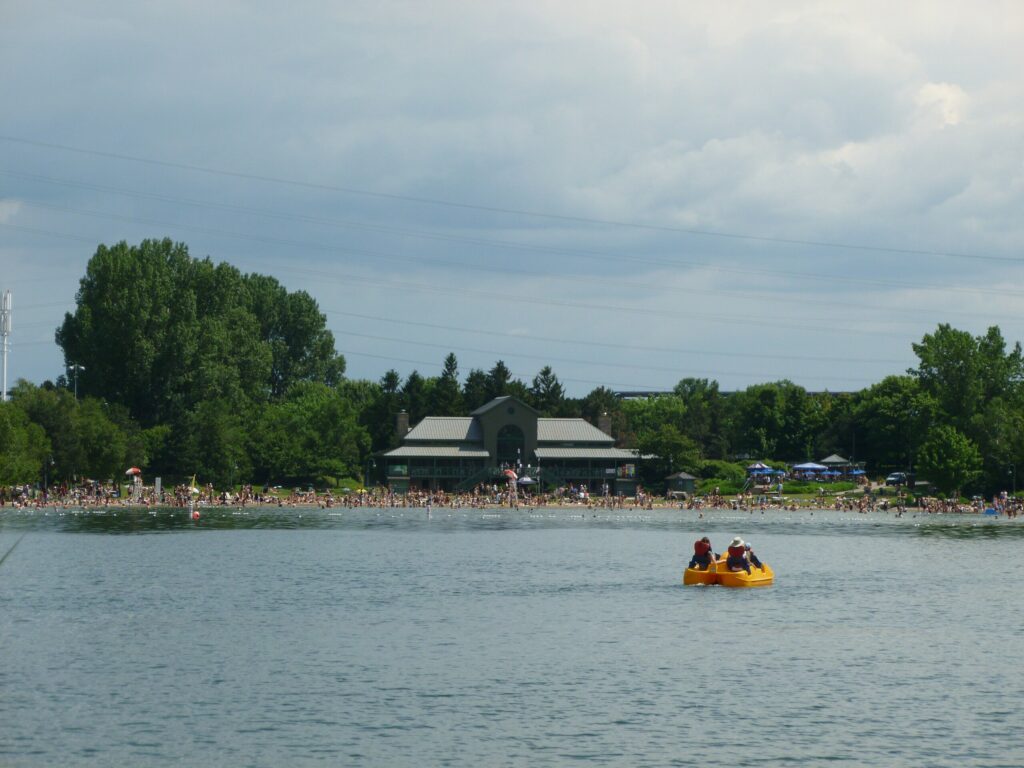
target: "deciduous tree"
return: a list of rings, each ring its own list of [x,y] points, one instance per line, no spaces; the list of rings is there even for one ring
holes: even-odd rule
[[[920,469],[933,484],[943,492],[959,496],[961,491],[980,476],[982,465],[981,457],[976,445],[968,438],[952,426],[939,425],[932,428],[920,449],[918,465]]]

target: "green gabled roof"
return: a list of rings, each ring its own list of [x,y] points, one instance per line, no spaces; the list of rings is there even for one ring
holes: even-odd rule
[[[506,395],[506,396],[497,397],[481,406],[470,414],[474,417],[481,415],[510,402],[514,403],[539,415],[539,412],[531,406],[514,397]]]
[[[630,460],[634,461],[642,457],[634,450],[602,446],[578,446],[576,447],[537,447],[536,452],[538,460],[579,459],[606,460]]]
[[[487,459],[490,454],[480,446],[469,446],[465,445],[453,446],[407,445],[382,454],[388,458],[476,458]]]
[[[834,464],[850,464],[849,460],[836,454],[832,454],[819,463],[827,465]]]
[[[479,442],[483,439],[478,422],[473,417],[426,417],[413,427],[411,431],[404,436],[403,442],[427,442],[442,441]]]
[[[614,444],[614,439],[582,418],[541,418],[537,420],[538,437],[538,443],[592,443],[610,446]]]

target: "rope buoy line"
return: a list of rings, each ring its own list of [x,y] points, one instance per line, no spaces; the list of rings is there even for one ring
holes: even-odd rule
[[[23,533],[7,551],[0,559],[0,566],[2,566],[4,562],[10,555],[22,540],[26,534]]]

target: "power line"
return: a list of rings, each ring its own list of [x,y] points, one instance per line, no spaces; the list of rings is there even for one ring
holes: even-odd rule
[[[61,301],[63,302],[48,302],[44,303],[28,304],[20,306],[19,309],[22,310],[42,308],[61,307],[67,307],[75,302]]]
[[[629,364],[575,359],[555,358],[534,353],[527,353],[503,350],[499,353],[502,358],[507,357],[541,360],[547,363],[559,363],[610,368],[620,368],[632,370],[646,370],[673,373],[685,379],[677,366],[661,366],[642,364]],[[338,332],[342,335],[378,341],[384,341],[408,344],[414,344],[419,347],[429,347],[462,353],[468,352],[482,354],[493,354],[495,350],[489,350],[461,347],[453,348],[449,345],[376,335],[365,334],[342,330]],[[730,371],[703,371],[704,375],[717,376],[759,376],[764,374],[750,372]],[[867,382],[873,379],[838,376],[819,376],[814,377],[818,380],[848,381],[858,381]]]
[[[319,278],[350,283],[359,283],[418,293],[431,293],[482,298],[492,301],[521,304],[646,315],[688,320],[697,319],[714,321],[719,323],[793,330],[803,333],[829,333],[835,335],[866,335],[874,337],[906,338],[904,334],[819,325],[807,326],[801,318],[792,318],[795,324],[767,321],[760,317],[741,316],[736,314],[724,315],[702,311],[687,313],[652,308],[590,303],[577,301],[560,301],[519,294],[511,297],[507,292],[497,293],[465,288],[451,288],[419,283],[409,283],[392,279],[385,280],[344,273],[305,269],[291,266],[289,272],[310,274]],[[184,228],[253,241],[316,248],[332,251],[404,260],[408,258],[366,250],[297,242],[283,239],[249,235],[206,228],[179,225]],[[99,214],[106,218],[134,220],[117,214]],[[988,293],[1006,293],[1013,296],[1017,293],[990,289],[976,289]],[[160,222],[159,226],[180,226]],[[261,261],[256,257],[249,256],[250,260]],[[41,207],[61,208],[45,205]]]
[[[328,279],[384,286],[414,292],[453,294],[464,297],[473,295],[504,302],[527,303],[537,305],[604,311],[613,311],[688,319],[692,319],[694,313],[688,314],[657,309],[550,300],[521,295],[511,296],[506,293],[493,293],[464,288],[455,289],[421,284],[412,284],[399,281],[374,279],[356,275],[289,267],[291,273],[305,273]],[[903,335],[817,325],[812,327],[767,321],[763,319],[733,315],[724,316],[701,311],[695,314],[701,319],[733,324],[752,325],[812,332],[840,334],[854,334],[903,338]],[[409,258],[360,249],[304,243],[277,238],[272,238],[217,230],[209,228],[169,224],[165,222],[149,222],[164,226],[178,226],[182,228],[258,242],[317,248],[328,251],[398,260],[405,260]],[[99,214],[109,218],[135,220],[118,214]],[[486,271],[502,271],[492,268],[477,268]],[[256,257],[248,256],[248,260],[261,261]],[[793,318],[793,322],[802,322],[800,318]],[[60,207],[44,205],[40,207]]]
[[[266,209],[192,198],[185,198],[148,191],[128,189],[0,168],[0,174],[56,185],[101,192],[135,198],[250,215],[346,228],[355,228],[426,239],[572,256],[627,260],[628,256],[606,256],[589,251],[561,247],[539,246],[535,244],[444,234],[388,225],[304,214],[285,213]],[[946,252],[911,251],[919,255],[935,255],[953,258],[1023,263],[1024,258],[1018,257]],[[687,265],[717,268],[713,264],[697,262],[682,262]],[[675,265],[680,262],[665,262],[652,259],[651,263],[663,263]],[[763,240],[774,242],[773,238],[757,237]],[[877,248],[887,253],[889,249]],[[836,243],[835,247],[847,247]],[[782,239],[780,243],[791,244]]]
[[[80,215],[180,229],[234,239],[365,256],[385,260],[409,262],[417,264],[427,263],[440,263],[466,269],[504,274],[525,275],[522,271],[482,266],[447,260],[417,258],[371,250],[248,234],[215,228],[195,226],[106,212],[77,209],[71,207],[21,200],[24,205]],[[748,274],[765,274],[806,279],[823,280],[833,283],[842,281],[877,286],[893,286],[905,288],[932,290],[943,292],[978,293],[1021,297],[1023,292],[991,288],[968,288],[961,286],[945,286],[899,281],[872,280],[861,278],[842,277],[750,269],[746,270],[730,270]],[[553,279],[562,279],[577,282],[588,278],[564,276],[549,276]],[[640,287],[666,290],[663,285],[634,284]],[[841,306],[842,302],[824,302],[829,307]],[[846,329],[826,329],[839,333],[849,332]],[[1,221],[0,226],[9,226]],[[257,257],[246,257],[258,261]]]
[[[36,327],[42,326],[53,325],[51,320],[42,321],[24,322],[19,323],[19,329],[23,328]]]
[[[467,244],[604,261],[619,264],[626,262],[673,268],[685,267],[728,274],[757,275],[833,283],[857,281],[854,277],[747,267],[729,267],[707,262],[679,259],[662,259],[625,254],[609,255],[575,249],[551,247],[481,238],[471,238],[348,220],[286,213],[223,203],[190,199],[61,179],[0,169],[0,173],[22,178],[138,198],[279,219],[380,232],[427,240]],[[25,205],[69,212],[79,215],[118,219],[167,227],[190,228],[185,225],[85,210],[45,203],[23,200]],[[937,291],[988,292],[999,289],[976,289],[963,286],[933,285],[900,281],[873,280],[867,284],[914,289],[924,288]],[[801,298],[801,304],[833,307],[850,307],[863,311],[869,307],[862,301],[855,303]],[[714,294],[742,298],[777,298],[772,294],[754,291],[739,291],[716,288]],[[455,266],[466,269],[488,270],[480,265],[430,257],[430,263]],[[889,314],[924,315],[931,310],[900,307],[885,307]],[[375,254],[380,258],[423,263],[423,258],[382,254]],[[946,310],[945,316],[974,317],[988,317],[988,314]],[[221,230],[198,229],[204,233],[230,237],[242,236]],[[603,279],[583,276],[572,276],[574,281],[599,282]],[[324,244],[296,243],[300,247],[335,248]],[[978,258],[1018,261],[1022,259],[978,256]],[[632,282],[627,284],[648,288],[646,284]],[[521,274],[511,270],[501,270],[506,273]],[[665,285],[659,284],[656,288],[665,290]]]
[[[323,313],[415,327],[497,337],[511,342],[525,340],[570,345],[668,354],[755,358],[759,359],[816,362],[856,363],[860,364],[873,363],[902,365],[908,361],[891,358],[858,358],[846,356],[819,356],[739,351],[724,352],[711,350],[671,348],[639,344],[621,344],[540,336],[529,334],[510,334],[471,328],[413,321],[398,320],[391,318],[348,312],[321,307]],[[390,337],[377,337],[342,329],[334,332],[344,335],[359,336],[390,341],[415,343],[421,346],[434,346],[449,349],[450,345],[428,343]],[[561,362],[634,368],[639,367],[632,364],[621,366],[611,363],[598,363],[591,361],[562,359]],[[46,304],[24,305],[23,310],[42,307],[68,306],[68,302],[55,302]],[[22,323],[18,326],[24,328],[52,325],[52,321],[43,321]],[[18,345],[45,343],[53,340],[23,342]],[[655,370],[676,370],[672,368],[640,366]],[[463,348],[467,351],[480,352],[489,351]]]
[[[88,243],[91,245],[96,245],[96,239],[88,237],[58,232],[51,230],[18,225],[7,222],[0,222],[0,226],[10,229],[36,234]]]
[[[455,288],[419,283],[412,283],[391,279],[377,279],[356,275],[291,267],[291,271],[313,275],[323,279],[377,286],[416,293],[452,295],[462,298],[477,298],[492,302],[513,303],[518,306],[528,305],[579,309],[603,313],[634,314],[685,320],[712,320],[719,323],[736,324],[748,327],[775,328],[799,331],[805,333],[828,333],[836,335],[862,335],[903,339],[906,335],[867,330],[821,326],[809,327],[805,324],[790,324],[766,321],[762,318],[754,318],[735,315],[722,315],[699,311],[691,314],[647,307],[637,307],[576,301],[560,301],[519,294],[511,296],[506,292],[494,292],[462,287]]]
[[[512,341],[524,339],[544,342],[612,349],[619,349],[666,354],[683,354],[771,359],[818,362],[905,364],[905,360],[890,358],[855,358],[847,356],[835,356],[801,355],[739,351],[724,352],[711,350],[661,347],[639,344],[623,344],[522,334],[510,334],[471,328],[405,320],[350,312],[321,307],[320,311],[329,314],[416,327],[498,337]],[[20,306],[21,311],[40,308],[61,307],[72,308],[74,303],[65,301],[30,304]],[[37,321],[19,324],[22,328],[48,325],[53,321]]]
[[[55,339],[51,338],[50,339],[11,343],[10,346],[15,347],[34,346],[46,344],[52,344],[56,345]]]
[[[559,382],[585,384],[619,390],[638,391],[670,390],[675,384],[628,384],[558,376]],[[347,357],[352,356],[365,357],[395,363],[404,363],[417,366],[422,366],[433,369],[443,370],[443,364],[437,362],[367,353],[350,350],[339,350],[339,353]],[[510,370],[511,375],[524,383],[530,379],[530,374]],[[818,377],[810,376],[811,380],[818,380]]]
[[[339,350],[339,353],[347,357],[352,356],[365,357],[390,362],[404,363],[431,368],[443,369],[443,364],[432,361],[396,357],[350,350]],[[577,383],[590,384],[620,389],[656,389],[662,386],[649,384],[637,385],[613,384],[584,379],[559,377],[559,381]],[[511,376],[521,380],[529,379],[529,375],[519,372],[510,371]]]
[[[669,348],[639,344],[622,344],[540,336],[528,334],[510,334],[473,328],[469,328],[406,320],[348,312],[320,307],[325,314],[343,316],[415,327],[498,337],[510,341],[525,340],[612,349],[617,349],[664,354],[682,354],[788,360],[815,362],[873,363],[903,365],[908,361],[889,358],[856,358],[845,356],[820,356],[732,351],[728,352],[694,349]]]
[[[879,246],[793,238],[785,238],[724,231],[707,230],[552,213],[453,201],[436,198],[387,193],[346,186],[326,184],[230,170],[104,151],[0,134],[0,140],[43,148],[227,177],[374,198],[453,208],[582,224],[595,225],[759,242],[871,252],[940,257],[984,259],[998,261],[1022,261],[1016,257],[985,256],[976,254]]]

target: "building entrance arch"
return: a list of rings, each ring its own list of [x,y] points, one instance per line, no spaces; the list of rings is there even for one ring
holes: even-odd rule
[[[527,459],[524,455],[525,451],[525,437],[522,429],[514,424],[506,424],[498,431],[496,441],[496,460],[499,466],[505,465],[516,466],[517,462],[522,461],[526,463]]]

